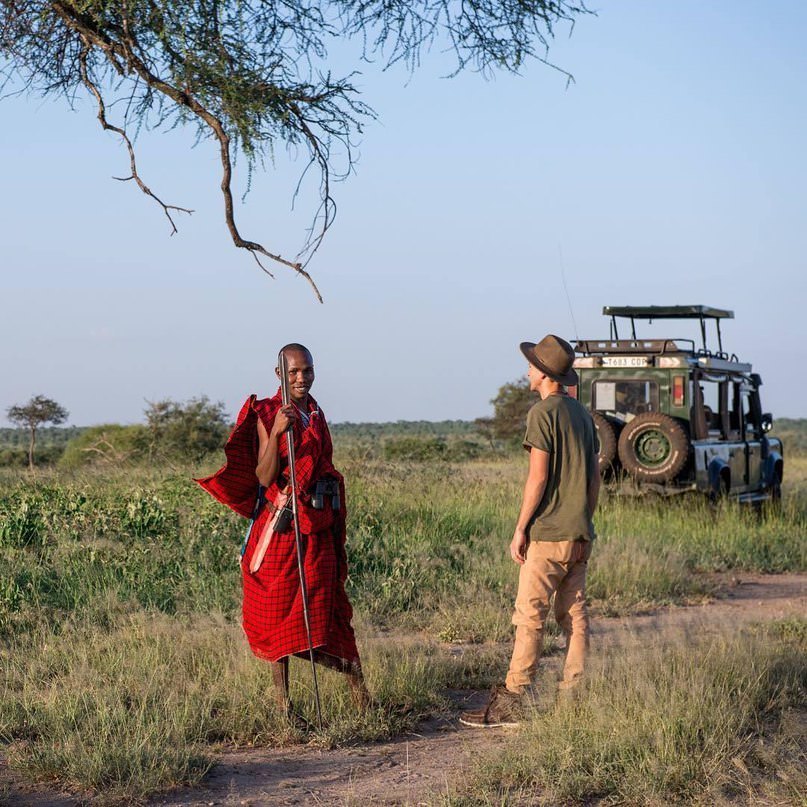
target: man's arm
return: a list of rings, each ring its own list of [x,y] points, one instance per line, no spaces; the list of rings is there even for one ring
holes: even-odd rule
[[[511,558],[520,565],[525,562],[529,539],[527,532],[530,523],[543,497],[548,477],[549,459],[549,452],[532,447],[530,451],[529,468],[522,499],[521,509],[510,547]]]
[[[269,486],[277,479],[280,464],[279,451],[279,439],[293,423],[297,414],[292,404],[280,408],[276,415],[270,432],[268,432],[262,421],[258,419],[258,431],[259,441],[258,464],[256,468],[256,475],[260,484],[265,487]]]

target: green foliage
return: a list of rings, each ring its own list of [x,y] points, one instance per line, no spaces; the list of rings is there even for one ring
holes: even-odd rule
[[[449,461],[459,461],[476,458],[483,452],[483,448],[477,443],[470,440],[447,440],[443,437],[402,436],[386,438],[382,443],[384,458],[390,460],[400,460],[420,462],[426,462],[438,460]]]
[[[5,684],[0,704],[0,731],[7,757],[16,768],[125,801],[173,784],[197,780],[207,768],[215,743],[275,744],[297,739],[268,705],[266,667],[250,658],[239,627],[240,573],[237,556],[245,523],[189,481],[206,468],[187,468],[179,475],[158,467],[110,467],[68,473],[43,471],[35,477],[0,473],[0,673]],[[527,465],[522,455],[465,462],[350,461],[342,466],[348,481],[348,588],[357,618],[364,664],[378,708],[356,716],[339,677],[323,675],[328,742],[378,738],[414,725],[419,715],[444,708],[443,687],[485,686],[500,676],[507,662],[517,571],[506,553]],[[784,508],[761,518],[735,507],[713,509],[701,500],[658,503],[606,498],[596,520],[599,535],[590,566],[589,588],[595,610],[620,615],[659,604],[692,601],[710,590],[699,570],[804,570],[807,493],[796,493],[796,475],[807,476],[807,466],[797,464],[785,482]],[[593,779],[578,767],[568,771],[556,743],[546,771],[559,770],[567,793],[603,780],[613,789],[629,753],[644,761],[650,716],[638,712],[636,735],[620,745],[604,736],[598,764],[611,778]],[[723,742],[718,723],[700,721],[691,732],[682,722],[663,736],[671,762],[694,751],[698,730]],[[648,709],[658,707],[668,681],[678,693],[688,678],[700,697],[711,698],[700,671],[691,665],[677,678],[648,677],[661,694],[647,696]],[[775,635],[783,641],[803,641],[803,627],[784,623]],[[591,736],[568,735],[583,752],[606,727],[602,720]],[[442,651],[437,640],[470,643],[460,657]],[[294,695],[309,716],[314,712],[309,691],[297,688]],[[661,780],[670,793],[684,793],[680,774]],[[417,632],[418,641],[386,636],[381,628]],[[624,682],[608,707],[630,696]],[[644,656],[633,656],[635,669],[645,669]],[[701,777],[702,767],[679,769]],[[624,738],[630,722],[618,721]],[[681,707],[676,714],[699,720]],[[638,787],[633,777],[623,787]]]
[[[480,431],[475,423],[460,421],[427,422],[423,421],[399,421],[388,423],[347,423],[335,424],[330,427],[339,461],[348,460],[372,461],[385,459],[398,462],[442,460],[448,462],[460,462],[468,459],[497,456],[496,450]]]
[[[449,438],[468,438],[473,436],[478,432],[474,423],[460,420],[448,420],[446,421],[406,421],[363,423],[354,423],[348,422],[329,424],[329,428],[335,440],[342,441],[369,439],[377,440],[390,437],[426,437]]]
[[[0,500],[0,545],[8,547],[25,547],[36,543],[40,543],[43,536],[43,523],[41,517],[41,497],[31,493],[23,493],[12,498]]]
[[[447,446],[446,441],[440,438],[404,437],[386,439],[383,444],[385,459],[399,459],[421,461],[435,460],[444,458]]]
[[[145,426],[138,424],[125,426],[117,424],[106,424],[83,429],[80,434],[68,442],[59,461],[60,467],[73,468],[95,464],[118,465],[125,462],[136,462],[145,460],[148,456],[149,440],[149,432]]]
[[[37,443],[40,448],[49,447],[57,447],[63,449],[68,442],[79,435],[84,431],[84,427],[70,426],[42,426],[37,429]],[[8,448],[22,448],[27,447],[29,438],[26,432],[18,428],[0,428],[0,450]]]
[[[67,418],[69,413],[57,402],[42,395],[33,396],[26,404],[10,406],[7,410],[7,417],[10,421],[28,429],[29,437],[28,462],[32,470],[35,462],[35,443],[37,429],[44,423],[62,424]]]
[[[85,430],[81,427],[41,426],[36,431],[37,459],[39,464],[46,466],[55,464],[61,457],[68,442],[79,435]],[[28,449],[30,441],[30,434],[22,429],[16,428],[0,428],[0,467],[22,467],[28,463]]]
[[[479,419],[478,423],[481,428],[490,433],[492,437],[508,441],[514,441],[523,437],[527,413],[533,404],[537,402],[538,398],[529,388],[529,383],[526,378],[502,385],[493,401],[494,412],[492,418]]]
[[[167,399],[150,403],[145,411],[148,433],[148,452],[150,457],[197,461],[223,446],[229,431],[228,419],[222,402],[213,403],[205,395],[182,403]]]
[[[92,92],[101,117],[116,110],[116,99],[128,101],[118,130],[129,125],[133,131],[188,126],[195,128],[198,140],[214,137],[220,147],[227,224],[235,245],[273,259],[277,257],[260,245],[241,238],[232,215],[231,162],[240,153],[246,157],[247,173],[270,162],[285,146],[304,153],[308,166],[320,170],[320,197],[307,247],[314,251],[333,219],[335,208],[330,194],[333,174],[331,146],[346,163],[338,174],[347,177],[353,164],[353,140],[373,111],[359,101],[354,72],[376,61],[387,66],[403,61],[413,71],[432,48],[455,55],[457,73],[467,67],[484,72],[499,70],[517,72],[530,57],[546,63],[548,44],[558,23],[571,23],[588,10],[573,0],[532,0],[528,3],[501,3],[494,0],[476,0],[472,6],[440,0],[390,0],[358,3],[353,0],[281,3],[258,0],[174,0],[167,4],[146,0],[29,1],[0,4],[0,53],[2,76],[37,95],[61,95],[70,102]],[[356,63],[338,77],[328,56],[331,45]],[[302,274],[300,262],[277,258]],[[346,39],[356,46],[345,49]]]
[[[29,465],[29,453],[28,449],[18,448],[5,448],[0,450],[0,467],[13,468],[21,468]],[[58,445],[50,445],[43,447],[38,447],[36,453],[37,464],[41,466],[51,466],[57,463],[63,454],[64,450],[64,446]]]
[[[7,410],[7,417],[11,422],[30,429],[35,429],[44,423],[60,424],[66,420],[69,414],[66,409],[55,401],[42,395],[33,396],[26,404],[10,406]]]

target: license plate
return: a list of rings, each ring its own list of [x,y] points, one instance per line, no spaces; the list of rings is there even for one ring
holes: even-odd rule
[[[638,367],[644,367],[648,366],[648,358],[643,356],[613,356],[602,358],[602,367],[625,367],[629,368]]]

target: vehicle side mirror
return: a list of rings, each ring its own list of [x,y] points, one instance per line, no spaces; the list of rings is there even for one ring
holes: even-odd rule
[[[772,429],[773,423],[773,418],[771,413],[763,413],[761,419],[761,427],[763,432],[768,432]]]

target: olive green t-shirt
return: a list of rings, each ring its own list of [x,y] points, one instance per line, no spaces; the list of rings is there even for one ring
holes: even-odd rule
[[[523,444],[526,449],[536,448],[549,453],[548,477],[543,497],[534,516],[530,531],[531,538],[538,541],[593,540],[595,535],[587,500],[589,482],[592,473],[599,473],[597,456],[599,448],[593,421],[587,410],[575,399],[561,395],[549,397],[536,403],[528,412],[526,433]]]

